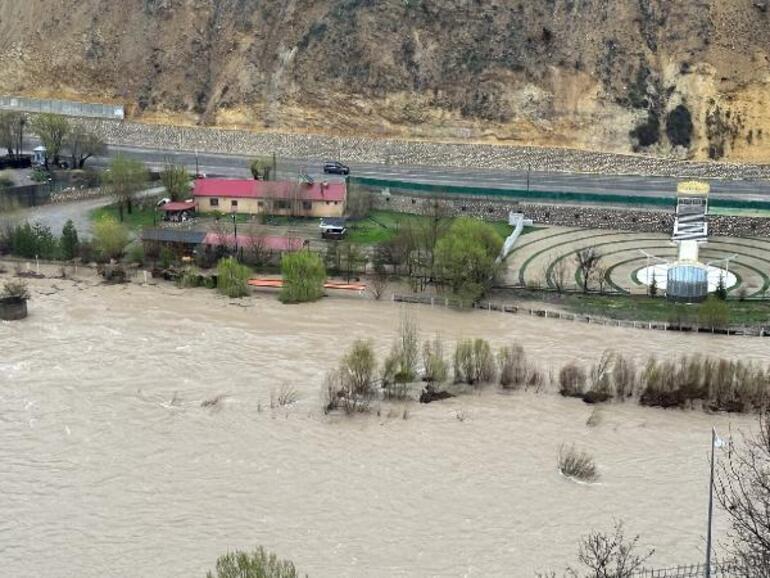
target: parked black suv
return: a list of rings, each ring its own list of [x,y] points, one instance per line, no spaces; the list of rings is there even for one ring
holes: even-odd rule
[[[350,175],[350,168],[347,166],[337,161],[330,161],[325,163],[324,162],[323,171],[326,174]]]

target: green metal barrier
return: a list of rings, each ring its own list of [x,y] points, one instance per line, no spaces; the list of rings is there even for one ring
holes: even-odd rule
[[[676,205],[676,197],[674,193],[668,196],[641,196],[635,193],[621,194],[611,194],[558,191],[549,191],[493,188],[487,187],[471,187],[456,185],[442,185],[366,177],[351,177],[350,181],[358,185],[393,189],[409,193],[439,193],[462,196],[483,196],[526,201],[550,201],[620,205],[660,207],[670,209]],[[720,208],[770,210],[770,201],[761,201],[712,198],[709,202],[710,206]]]

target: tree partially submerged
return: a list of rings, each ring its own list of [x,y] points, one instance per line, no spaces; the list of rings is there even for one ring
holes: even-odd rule
[[[323,297],[323,286],[326,280],[326,271],[322,260],[318,254],[305,250],[284,254],[281,260],[281,266],[283,281],[283,287],[280,294],[280,300],[285,303],[298,303],[315,301]]]
[[[249,290],[248,281],[251,276],[251,273],[247,266],[241,265],[233,256],[225,259],[220,260],[217,267],[217,288],[219,292],[231,298],[239,298],[249,295]]]
[[[725,455],[720,460],[716,483],[716,500],[730,520],[729,541],[725,544],[730,556],[738,565],[742,575],[751,578],[767,578],[770,574],[770,416],[765,414],[760,417],[758,431],[753,434],[744,434],[738,443],[732,435],[728,441]]]
[[[279,559],[275,554],[270,553],[260,546],[252,552],[246,552],[238,550],[226,554],[219,557],[216,563],[216,568],[213,574],[210,570],[207,574],[207,578],[301,578],[292,561]]]

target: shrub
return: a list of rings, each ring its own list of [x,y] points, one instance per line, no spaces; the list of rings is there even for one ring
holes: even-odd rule
[[[564,396],[573,397],[579,397],[583,395],[586,383],[586,375],[585,370],[574,362],[571,362],[562,367],[559,373],[559,393]]]
[[[423,345],[424,381],[431,383],[442,383],[447,380],[449,371],[448,365],[444,357],[444,349],[443,344],[438,334],[433,341],[426,340]]]
[[[261,546],[252,552],[235,551],[221,556],[217,559],[215,573],[207,572],[207,578],[301,578],[292,562],[278,559],[276,555],[268,552]]]
[[[522,346],[516,344],[509,346],[503,347],[498,351],[499,381],[500,385],[505,389],[516,389],[521,387],[526,384],[529,370],[527,364],[526,355]]]
[[[668,114],[666,132],[669,140],[672,146],[682,146],[689,149],[692,139],[693,126],[691,113],[685,105],[680,104]]]
[[[127,254],[127,259],[129,263],[133,263],[143,265],[145,261],[145,254],[144,245],[138,242],[130,245]]]
[[[419,352],[419,343],[418,328],[405,311],[401,318],[398,337],[392,346],[389,354],[385,360],[382,371],[382,381],[387,397],[402,399],[407,397],[409,383],[415,381],[417,374],[417,363]]]
[[[168,269],[172,265],[175,260],[175,256],[172,250],[168,247],[162,246],[159,251],[158,256],[159,266],[163,269]]]
[[[21,301],[30,299],[31,295],[26,282],[22,280],[12,280],[4,283],[3,290],[0,294],[0,297]]]
[[[494,382],[496,375],[496,369],[494,357],[489,343],[485,339],[478,338],[474,340],[468,339],[457,342],[454,359],[455,383],[466,383],[470,385],[477,385]]]
[[[612,370],[612,379],[614,386],[615,394],[618,399],[622,401],[634,395],[636,390],[637,380],[637,371],[633,360],[627,359],[621,355],[616,354],[614,357],[614,364]]]
[[[123,254],[125,248],[128,244],[130,239],[129,232],[126,226],[109,216],[104,216],[93,224],[93,244],[96,250],[108,259],[119,259]]]
[[[332,370],[326,374],[323,392],[324,390],[324,412],[327,413],[342,408],[347,415],[352,415],[358,413],[367,413],[370,409],[370,403],[372,396],[372,392],[365,394],[357,394],[351,391],[349,387],[350,384],[345,382],[344,374],[339,370]]]
[[[202,277],[198,271],[192,268],[187,268],[182,273],[177,280],[177,285],[181,288],[193,288],[201,286],[203,282]]]
[[[72,260],[79,255],[79,243],[77,231],[72,220],[68,220],[63,227],[60,245],[61,247],[61,257],[65,260]]]
[[[280,294],[280,300],[285,303],[298,303],[315,301],[323,297],[323,286],[326,279],[326,271],[322,260],[318,254],[303,250],[298,252],[284,254],[281,260],[281,265],[283,280],[283,287]]]
[[[341,364],[340,371],[342,377],[342,381],[348,391],[357,395],[362,395],[371,396],[373,392],[373,379],[376,368],[376,359],[371,342],[359,339],[354,342],[350,350],[344,357]]]
[[[40,223],[30,224],[26,222],[10,229],[7,234],[9,238],[9,242],[11,253],[20,257],[29,258],[54,259],[58,257],[59,249],[57,240],[48,227]]]
[[[728,304],[722,299],[715,295],[708,298],[704,303],[699,306],[698,311],[698,323],[703,327],[709,328],[713,330],[728,327],[730,320],[730,309]]]
[[[597,480],[599,476],[596,465],[591,455],[584,451],[578,451],[574,445],[569,447],[561,446],[557,460],[557,465],[559,470],[563,475],[577,480],[589,482]]]
[[[251,275],[250,271],[246,266],[241,265],[233,256],[225,259],[220,260],[217,267],[217,288],[220,293],[231,298],[239,298],[249,295],[249,290],[248,281]]]

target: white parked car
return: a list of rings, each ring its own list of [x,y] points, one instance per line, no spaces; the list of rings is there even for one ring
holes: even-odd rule
[[[162,198],[156,203],[156,207],[161,207],[170,202],[171,202],[171,199],[169,198]]]

